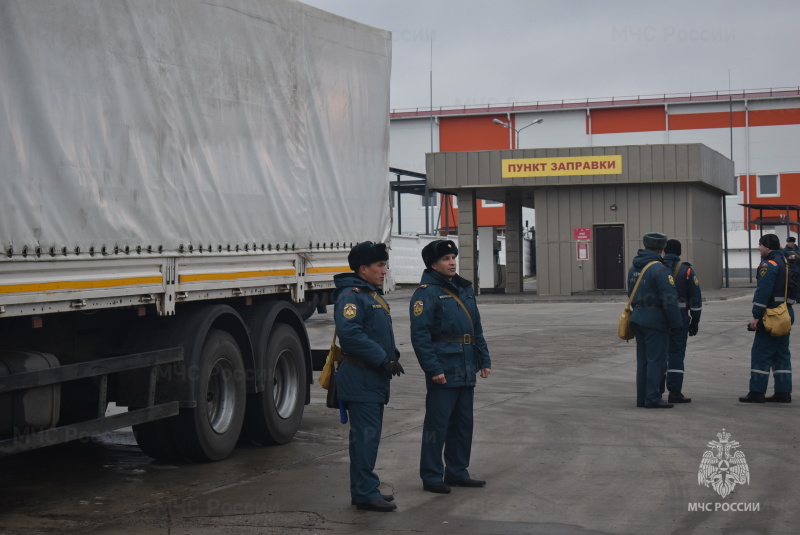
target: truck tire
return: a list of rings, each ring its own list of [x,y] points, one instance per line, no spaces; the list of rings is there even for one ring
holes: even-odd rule
[[[241,351],[233,337],[224,330],[211,329],[204,343],[196,372],[198,398],[196,408],[182,409],[178,417],[178,435],[180,442],[180,447],[187,459],[196,462],[208,462],[221,460],[229,456],[236,445],[243,425],[246,403],[245,371]]]
[[[144,454],[157,460],[162,461],[171,461],[182,460],[183,456],[179,449],[173,434],[173,426],[176,418],[168,418],[133,426],[133,430],[136,441]]]
[[[295,330],[286,324],[276,324],[268,339],[265,356],[265,389],[261,392],[248,395],[247,406],[247,418],[244,439],[261,444],[284,444],[292,439],[300,425],[303,414],[307,386],[303,347]]]

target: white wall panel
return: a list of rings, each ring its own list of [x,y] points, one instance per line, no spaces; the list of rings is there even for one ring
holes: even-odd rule
[[[516,120],[517,129],[526,128],[520,134],[520,141],[519,148],[577,147],[576,146],[589,146],[589,138],[586,134],[586,110],[568,110],[555,113],[550,112],[544,113],[539,112],[518,114]],[[540,117],[544,119],[542,123],[525,128],[529,124],[535,119]]]
[[[430,118],[395,120],[391,121],[389,163],[391,167],[425,174],[425,154],[431,151],[431,123]],[[395,194],[392,233],[398,233],[398,224],[404,234],[417,234],[425,232],[425,210],[422,197],[414,195],[403,195],[400,205],[403,213],[398,214]],[[433,139],[434,151],[439,151],[438,122],[433,123]],[[435,221],[438,215],[439,207],[434,205],[429,212],[430,221]],[[396,175],[389,174],[389,180],[396,181]],[[410,177],[404,177],[403,180],[415,180]],[[430,223],[429,228],[434,228]]]
[[[800,172],[800,125],[782,125],[766,127],[750,127],[750,174],[775,174],[783,172]]]

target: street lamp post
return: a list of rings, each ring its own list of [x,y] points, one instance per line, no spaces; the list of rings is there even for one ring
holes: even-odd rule
[[[539,124],[543,122],[543,118],[540,117],[535,119],[529,124],[519,129],[513,128],[511,125],[510,121],[507,123],[502,121],[496,118],[492,120],[493,124],[497,124],[514,131],[516,134],[516,148],[520,148],[519,147],[519,140],[520,132],[525,129],[536,124]],[[513,145],[511,149],[515,148]]]

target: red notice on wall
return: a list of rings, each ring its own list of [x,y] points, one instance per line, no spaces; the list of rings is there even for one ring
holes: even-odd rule
[[[591,228],[573,228],[573,239],[576,241],[587,241],[591,240]]]

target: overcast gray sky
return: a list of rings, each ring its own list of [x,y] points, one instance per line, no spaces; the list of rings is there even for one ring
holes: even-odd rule
[[[668,2],[598,0],[304,0],[307,4],[393,32],[392,88],[391,105],[393,109],[428,107],[431,101],[430,72],[433,68],[433,107],[572,99],[728,90],[729,82],[733,90],[800,86],[800,30],[800,0],[672,0]]]

